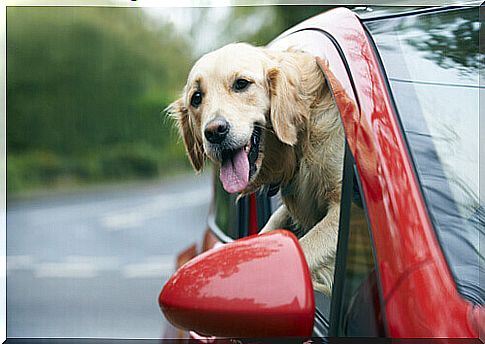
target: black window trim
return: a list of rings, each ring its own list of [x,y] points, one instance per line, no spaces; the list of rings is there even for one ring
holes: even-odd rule
[[[328,336],[333,337],[338,336],[338,331],[342,310],[342,300],[345,281],[346,261],[350,228],[350,214],[353,186],[353,169],[352,171],[353,159],[346,139],[345,146],[342,187],[339,223],[338,238],[335,263],[334,280],[332,291],[332,296],[330,312],[330,326],[328,330]]]
[[[354,186],[357,186],[361,197],[362,207],[364,211],[366,220],[373,258],[378,289],[379,307],[382,317],[383,328],[385,336],[389,336],[388,330],[389,328],[386,315],[384,298],[382,294],[382,288],[379,269],[371,223],[368,216],[368,212],[365,197],[362,189],[360,177],[353,155],[346,140],[345,147],[340,213],[339,224],[338,241],[336,255],[333,287],[330,314],[330,326],[327,333],[331,337],[335,337],[339,335],[340,321],[343,309],[343,293],[345,286],[345,276],[347,265],[349,234],[350,236],[350,225],[351,207],[353,200]]]
[[[242,238],[248,236],[249,216],[249,196],[245,196],[240,198],[236,200],[236,214],[238,222],[237,227],[238,238]]]
[[[353,165],[353,175],[360,194],[360,199],[365,215],[366,221],[368,228],[369,238],[371,243],[372,249],[372,255],[375,269],[376,281],[378,288],[378,296],[379,300],[380,310],[382,317],[383,328],[385,336],[389,337],[389,328],[387,320],[385,304],[385,300],[382,292],[382,288],[380,272],[377,257],[375,244],[374,237],[372,229],[373,228],[368,215],[368,210],[366,201],[365,196],[363,192],[362,184],[359,172],[352,155]]]
[[[261,228],[266,224],[270,217],[272,213],[271,210],[271,205],[270,196],[266,195],[268,194],[263,192],[258,192],[256,193],[255,194],[256,198],[257,218],[258,227]]]

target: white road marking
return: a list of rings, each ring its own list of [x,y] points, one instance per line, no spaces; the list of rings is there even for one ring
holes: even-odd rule
[[[118,257],[110,256],[66,256],[62,262],[44,262],[33,265],[34,276],[41,278],[93,278],[103,271],[114,271],[119,270],[120,263]]]
[[[122,268],[121,272],[124,278],[154,278],[169,277],[174,271],[176,261],[175,256],[171,255],[166,255],[164,256],[156,256],[148,257],[145,262],[127,265]]]
[[[10,255],[6,257],[7,262],[6,267],[7,267],[7,271],[20,270],[28,270],[33,269],[34,264],[34,260],[32,256],[28,255]]]
[[[67,256],[64,259],[66,263],[79,264],[90,264],[96,266],[96,269],[100,271],[103,270],[118,270],[120,266],[120,261],[119,257],[113,256],[86,256],[73,255]]]
[[[160,213],[176,209],[193,207],[208,204],[211,198],[211,193],[204,189],[199,189],[181,193],[165,194],[151,198],[143,204],[138,206],[111,212],[103,216],[100,220],[102,226],[110,231],[114,231],[138,227],[142,227],[147,220],[160,217]]]
[[[94,278],[105,272],[118,272],[125,278],[157,278],[168,277],[173,273],[176,261],[176,257],[172,255],[148,256],[139,262],[122,265],[118,257],[108,256],[68,256],[59,262],[37,262],[32,256],[26,255],[15,255],[11,256],[7,256],[7,271],[11,273],[17,270],[31,270],[36,278]]]
[[[38,278],[95,278],[98,274],[98,270],[94,264],[84,263],[69,263],[64,262],[60,263],[41,263],[37,265],[34,270],[34,276]]]

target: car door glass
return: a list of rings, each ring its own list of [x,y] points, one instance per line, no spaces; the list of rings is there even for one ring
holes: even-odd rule
[[[480,83],[480,71],[485,61],[485,55],[479,45],[481,26],[478,7],[467,7],[366,23],[382,59],[401,122],[403,130],[434,228],[460,293],[467,299],[476,304],[485,304],[485,254],[483,248],[485,216],[483,185],[480,181],[480,169],[483,165],[483,151],[480,146],[483,127],[481,119],[481,97],[485,88]]]
[[[365,208],[365,199],[360,187],[358,173],[350,148],[346,146],[344,166],[339,233],[339,240],[337,249],[334,286],[333,284],[329,336],[385,336],[384,315],[381,305],[381,291],[376,268],[374,251],[369,224]]]
[[[367,220],[364,209],[353,200],[350,211],[350,229],[348,243],[347,259],[345,275],[345,282],[343,294],[341,319],[342,331],[342,335],[349,336],[380,336],[384,335],[382,314],[380,309],[378,283],[375,269],[374,258]]]

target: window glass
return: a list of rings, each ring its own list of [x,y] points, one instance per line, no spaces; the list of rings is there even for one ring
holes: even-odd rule
[[[479,192],[480,166],[480,121],[479,97],[484,88],[480,83],[479,71],[485,59],[479,48],[479,34],[481,26],[478,7],[474,7],[391,19],[367,23],[384,65],[409,147],[437,235],[461,294],[476,304],[483,304],[485,300],[485,256],[480,250],[480,242],[483,249],[485,223],[484,198]]]
[[[366,215],[362,205],[362,201],[356,179],[354,178],[352,201],[350,209],[349,230],[343,288],[342,301],[338,333],[339,336],[384,336],[384,331],[382,315],[380,310],[379,295],[379,290],[375,268],[374,258],[372,244]]]
[[[374,265],[371,244],[369,236],[367,224],[364,211],[354,203],[352,203],[350,217],[350,230],[349,237],[346,274],[345,277],[347,281],[345,291],[347,296],[344,300],[349,301],[351,297],[373,269],[374,269]]]

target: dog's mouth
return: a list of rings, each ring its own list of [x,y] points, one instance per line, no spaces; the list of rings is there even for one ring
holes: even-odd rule
[[[222,159],[220,171],[220,179],[225,190],[230,193],[235,193],[243,191],[248,185],[251,179],[255,174],[257,170],[256,162],[258,160],[262,129],[258,126],[256,126],[248,143],[242,147],[236,149],[224,150],[222,153]]]

